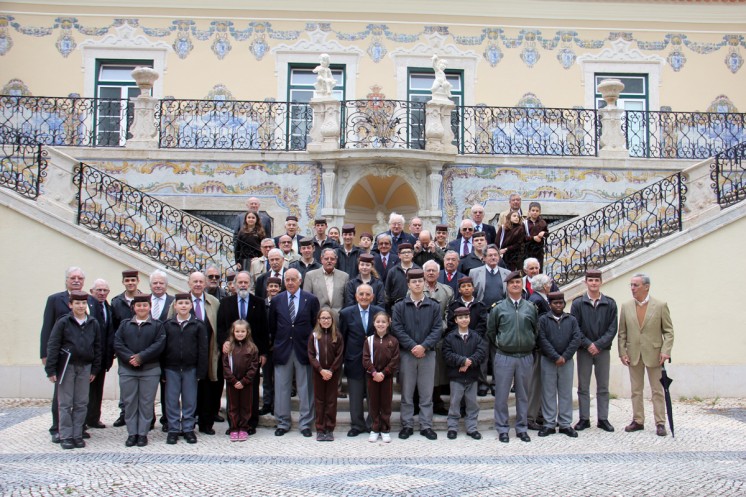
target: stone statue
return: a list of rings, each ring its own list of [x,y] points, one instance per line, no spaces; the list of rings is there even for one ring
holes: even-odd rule
[[[331,69],[329,67],[330,60],[328,54],[322,54],[320,58],[320,65],[313,69],[313,73],[317,74],[317,79],[315,85],[315,97],[330,97],[334,88],[338,82],[333,78]]]
[[[451,93],[452,85],[446,80],[445,70],[447,66],[447,60],[441,59],[437,55],[433,55],[432,60],[432,65],[435,72],[435,79],[431,89],[434,98],[438,97],[449,98],[451,97]]]
[[[376,215],[377,223],[373,226],[374,236],[378,234],[388,230],[389,226],[386,221],[384,212],[378,211]]]

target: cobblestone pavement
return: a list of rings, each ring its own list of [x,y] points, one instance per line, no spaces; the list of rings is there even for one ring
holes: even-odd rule
[[[631,418],[630,400],[612,400],[610,419],[618,431],[608,434],[594,427],[574,439],[558,434],[539,439],[533,431],[531,443],[523,443],[512,436],[509,444],[498,443],[494,430],[483,431],[484,439],[475,442],[461,431],[457,440],[448,440],[442,430],[437,441],[428,441],[417,433],[406,442],[395,437],[391,444],[369,443],[366,436],[346,438],[346,429],[339,429],[334,443],[321,443],[302,437],[297,430],[276,438],[271,428],[262,428],[245,443],[230,443],[223,433],[227,424],[216,424],[217,436],[201,436],[197,445],[165,445],[165,435],[156,427],[146,448],[124,448],[125,428],[94,430],[86,448],[65,451],[50,442],[47,430],[51,420],[47,402],[0,400],[0,494],[17,496],[109,496],[204,496],[483,496],[494,495],[683,496],[746,496],[746,400],[728,399],[696,402],[675,402],[676,437],[656,437],[651,418],[644,432],[624,433],[622,428]],[[116,401],[106,401],[103,420],[109,425],[117,416]]]

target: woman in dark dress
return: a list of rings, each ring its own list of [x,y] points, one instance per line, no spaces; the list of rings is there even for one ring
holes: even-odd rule
[[[240,269],[247,270],[250,266],[251,259],[262,256],[261,247],[261,241],[266,237],[257,212],[253,211],[249,211],[246,215],[243,223],[237,235],[234,248],[235,262],[240,265]]]
[[[520,215],[517,211],[512,211],[506,220],[505,225],[499,227],[496,236],[496,243],[500,250],[500,254],[507,268],[512,271],[522,269],[523,257],[523,247],[525,236],[525,230]]]

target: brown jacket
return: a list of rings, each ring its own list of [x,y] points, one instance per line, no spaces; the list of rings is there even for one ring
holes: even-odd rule
[[[322,333],[322,337],[318,341],[318,351],[317,351],[315,335],[313,332],[309,337],[308,346],[308,355],[309,361],[314,371],[318,373],[323,369],[329,370],[335,373],[340,370],[344,356],[344,339],[341,333],[337,332],[337,338],[336,342],[332,342],[331,331]]]
[[[399,366],[399,344],[397,339],[389,332],[380,338],[377,333],[371,337],[367,338],[364,343],[363,354],[363,366],[367,373],[372,376],[375,372],[382,372],[387,379],[396,374]],[[371,361],[370,338],[373,338],[373,361]]]
[[[233,386],[236,382],[240,381],[243,385],[249,385],[255,377],[259,367],[259,358],[257,349],[250,351],[245,342],[243,343],[236,343],[232,353],[223,355],[223,365],[224,379],[229,386]],[[232,360],[232,368],[231,365],[231,358]]]

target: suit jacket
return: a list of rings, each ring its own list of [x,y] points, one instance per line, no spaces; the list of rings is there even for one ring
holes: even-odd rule
[[[163,322],[167,320],[169,315],[171,304],[173,303],[174,297],[170,295],[166,294],[166,300],[161,311],[160,316],[155,317]],[[151,302],[152,304],[152,297]]]
[[[452,250],[458,253],[461,258],[465,257],[462,256],[463,240],[460,238],[456,238],[458,239],[453,240],[448,243],[448,250]],[[473,240],[469,238],[469,245],[470,253],[474,251],[473,244]]]
[[[437,281],[446,285],[450,286],[454,293],[454,295],[458,295],[458,280],[466,275],[462,273],[457,270],[452,277],[451,281],[448,281],[446,269],[441,270]]]
[[[477,256],[475,252],[472,252],[466,256],[462,258],[459,263],[458,270],[468,276],[471,270],[484,265],[484,261]]]
[[[250,294],[248,298],[246,310],[246,319],[249,323],[252,338],[258,349],[259,355],[267,355],[269,352],[269,339],[266,319],[267,315],[266,306],[264,300]],[[239,299],[238,295],[224,297],[220,302],[217,318],[217,345],[222,351],[222,346],[229,336],[230,329],[233,323],[240,318],[238,305]]]
[[[393,267],[398,264],[400,260],[399,257],[392,252],[389,252],[388,260],[386,268],[383,267],[383,263],[381,257],[379,253],[374,253],[374,266],[379,276],[379,279],[383,282],[385,282],[389,270]]]
[[[303,282],[303,290],[313,294],[317,297],[320,307],[328,307],[338,313],[344,306],[345,291],[347,283],[349,279],[349,275],[343,271],[336,269],[333,272],[333,295],[328,295],[324,273],[324,268],[308,271]]]
[[[320,308],[318,299],[312,293],[300,290],[296,304],[296,317],[293,322],[290,318],[288,307],[288,292],[284,291],[275,296],[270,303],[269,310],[269,330],[274,343],[273,358],[275,364],[283,365],[288,362],[290,355],[294,351],[297,359],[302,365],[310,365],[308,357],[308,338],[313,331]]]
[[[469,275],[472,279],[475,290],[475,296],[478,301],[483,301],[486,283],[486,277],[487,265],[481,266],[471,270]],[[506,269],[501,267],[498,264],[497,268],[502,282],[502,295],[506,296],[506,284],[504,280],[510,272]]]
[[[62,317],[70,313],[71,309],[69,302],[69,291],[63,291],[58,293],[53,294],[48,297],[44,310],[42,327],[40,333],[40,358],[43,359],[47,357],[47,347],[53,326]],[[89,315],[93,315],[98,302],[93,296],[89,295],[88,300]]]
[[[414,235],[402,231],[399,236],[396,240],[390,229],[375,236],[374,244],[372,248],[372,252],[378,253],[377,243],[377,239],[380,234],[385,234],[389,235],[392,239],[392,244],[391,253],[396,254],[398,253],[398,248],[399,244],[404,243],[409,243],[413,245],[416,243],[417,239]]]
[[[271,270],[262,274],[258,277],[254,286],[254,294],[261,299],[265,299],[267,295],[266,292],[267,283],[267,279],[271,276],[272,272]],[[284,280],[284,273],[286,266],[282,270],[280,275],[281,283],[281,291],[285,291]]]
[[[621,308],[618,335],[618,349],[620,358],[627,355],[631,365],[636,365],[641,358],[646,367],[657,367],[660,362],[660,354],[671,355],[674,338],[674,331],[669,309],[667,303],[650,297],[648,303],[642,326],[638,322],[636,311],[636,304],[634,300],[624,303]]]
[[[344,370],[345,374],[348,378],[361,380],[365,377],[365,372],[362,363],[363,349],[366,337],[373,335],[375,333],[374,322],[374,317],[377,313],[385,311],[383,308],[375,305],[370,305],[368,309],[368,320],[367,327],[363,327],[363,325],[358,304],[355,301],[355,304],[345,308],[340,313],[339,328],[345,342],[344,349]]]
[[[109,303],[105,301],[102,306],[99,302],[92,308],[91,316],[95,318],[99,323],[99,327],[101,335],[102,358],[101,363],[102,371],[108,371],[113,364],[114,356],[114,351],[113,347],[114,341],[114,336],[116,331],[113,327],[113,322],[112,309]],[[167,314],[168,312],[168,307],[164,307]],[[105,306],[105,313],[102,311]]]

